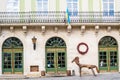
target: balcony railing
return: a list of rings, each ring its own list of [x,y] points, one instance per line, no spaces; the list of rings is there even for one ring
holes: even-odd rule
[[[0,24],[7,24],[22,23],[67,23],[66,12],[62,11],[58,12],[50,11],[52,12],[0,12]],[[71,14],[70,19],[70,23],[119,23],[120,21],[120,12],[116,12],[115,11],[114,16],[105,16],[104,17],[103,12],[79,12],[77,15],[73,16]]]

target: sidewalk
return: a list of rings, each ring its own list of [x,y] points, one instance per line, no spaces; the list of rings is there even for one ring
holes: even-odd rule
[[[8,79],[2,78],[0,80],[120,80],[120,73],[101,73],[96,76],[91,75],[93,74],[89,75],[82,75],[82,77],[78,76],[73,76],[59,77],[45,77],[33,78],[29,78],[21,79],[23,78],[20,79],[16,78],[18,79],[14,78],[10,79],[6,78]]]
[[[91,75],[93,74],[89,75],[82,75],[82,77],[76,76],[60,77],[48,77],[36,78],[22,79],[25,80],[120,80],[120,73],[103,73],[99,74],[96,76]]]

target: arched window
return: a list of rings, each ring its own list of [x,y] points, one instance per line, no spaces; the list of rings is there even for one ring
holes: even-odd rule
[[[67,66],[66,63],[67,65],[66,56],[66,52],[67,54],[66,49],[66,44],[64,40],[62,38],[58,37],[53,37],[49,39],[48,39],[46,43],[45,49],[46,55],[45,53],[46,57],[46,60],[45,58],[46,64],[46,72],[53,72],[57,74],[61,72],[66,73]]]
[[[114,38],[109,36],[106,36],[102,38],[99,42],[99,46],[109,47],[112,46],[117,46],[117,43],[115,39]]]
[[[18,73],[23,74],[23,67],[24,69],[23,62],[24,64],[23,59],[23,44],[22,43],[18,38],[14,37],[9,37],[11,38],[6,39],[3,44],[2,47],[2,72],[3,74],[7,73],[14,74]]]
[[[62,39],[58,37],[55,37],[51,38],[47,41],[46,46],[46,47],[50,46],[51,47],[65,47],[66,45],[63,39]]]
[[[3,48],[23,48],[23,44],[22,43],[19,39],[14,37],[12,37],[8,38],[8,39],[4,41],[3,46]]]
[[[117,42],[113,37],[109,36],[106,36],[102,38],[99,42],[99,49],[98,47],[99,51],[99,55],[98,53],[99,57],[98,60],[99,58],[99,67],[100,71],[109,72],[111,72],[116,71],[114,72],[118,71],[119,64],[118,63],[119,58],[118,55],[118,47]]]

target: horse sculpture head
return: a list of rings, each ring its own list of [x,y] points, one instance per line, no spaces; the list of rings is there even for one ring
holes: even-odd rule
[[[76,57],[72,60],[72,64],[74,61],[77,65],[81,64],[79,62],[79,57]]]

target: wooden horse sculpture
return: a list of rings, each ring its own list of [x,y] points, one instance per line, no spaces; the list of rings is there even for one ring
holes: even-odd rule
[[[79,57],[75,57],[72,62],[72,63],[74,62],[79,66],[80,74],[81,77],[81,69],[85,67],[86,68],[91,69],[94,76],[96,76],[94,71],[93,68],[96,68],[96,70],[99,74],[99,71],[96,65],[92,65],[82,64],[79,63]]]

